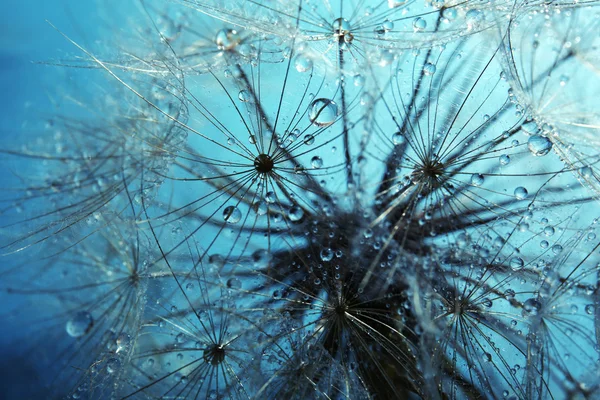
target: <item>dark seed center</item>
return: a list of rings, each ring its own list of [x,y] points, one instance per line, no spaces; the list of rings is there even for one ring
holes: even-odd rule
[[[274,163],[272,159],[269,155],[265,154],[261,154],[255,158],[254,164],[255,168],[259,173],[264,174],[268,173],[272,171],[274,167]]]
[[[436,161],[429,162],[423,165],[416,167],[412,174],[412,181],[419,183],[423,183],[432,187],[437,187],[441,183],[440,178],[444,173],[444,165],[440,162],[436,160]]]
[[[203,352],[203,358],[205,362],[215,366],[223,362],[225,358],[225,350],[222,346],[218,345],[212,345]]]

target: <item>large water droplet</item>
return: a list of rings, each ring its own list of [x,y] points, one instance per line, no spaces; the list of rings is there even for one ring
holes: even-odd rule
[[[324,98],[320,98],[313,101],[310,106],[309,117],[310,122],[315,125],[320,127],[324,127],[329,126],[334,123],[337,117],[338,113],[338,108],[336,104],[332,101]]]
[[[423,68],[423,70],[424,74],[429,76],[434,74],[435,73],[437,68],[436,67],[434,64],[430,63],[426,63]]]
[[[547,138],[543,136],[537,135],[532,135],[528,140],[528,149],[534,156],[538,157],[543,156],[549,153],[552,148],[552,142]]]
[[[425,30],[427,26],[427,23],[425,19],[418,17],[413,22],[413,28],[415,32],[417,32]]]
[[[252,98],[250,92],[246,90],[241,90],[239,93],[238,97],[240,101],[245,102],[249,102],[251,99]]]
[[[314,169],[320,168],[323,166],[323,162],[322,158],[318,156],[314,156],[311,160],[311,164],[312,168],[316,168]]]
[[[517,271],[521,270],[524,266],[524,260],[519,257],[513,257],[510,261],[510,266],[513,271]]]
[[[392,135],[392,141],[394,144],[395,145],[400,145],[404,143],[406,139],[405,139],[404,135],[401,132],[397,132]]]
[[[471,184],[474,186],[481,186],[484,182],[484,176],[480,174],[473,174],[471,177]]]
[[[332,260],[334,255],[334,253],[331,248],[323,248],[320,253],[320,256],[323,261],[327,262]]]
[[[259,200],[254,203],[252,207],[255,212],[259,215],[265,215],[268,211],[268,206],[266,202],[264,201]]]
[[[234,48],[241,42],[241,38],[237,31],[232,29],[222,29],[217,33],[215,38],[215,42],[220,49],[225,50],[230,50]]]
[[[229,206],[224,209],[223,213],[223,217],[226,222],[230,224],[234,224],[240,221],[242,217],[242,213],[241,212],[237,207],[233,206]]]
[[[292,206],[289,211],[289,217],[290,221],[295,222],[299,221],[303,216],[304,212],[301,207],[297,206]]]
[[[82,336],[86,334],[90,331],[93,326],[94,322],[91,314],[86,311],[81,311],[76,314],[67,322],[66,326],[66,330],[69,335],[76,338]]]
[[[528,195],[528,191],[524,187],[520,186],[521,187],[517,187],[514,191],[514,195],[516,199],[521,200],[525,199]]]
[[[523,303],[523,307],[522,314],[524,316],[533,316],[538,315],[542,307],[541,303],[535,298],[530,298]]]
[[[236,278],[230,278],[227,282],[227,287],[233,289],[240,289],[242,286],[242,284],[240,280]]]
[[[351,27],[350,22],[343,18],[339,18],[334,20],[332,24],[332,30],[334,34],[338,35],[342,35],[347,32],[351,31]]]
[[[302,73],[311,70],[313,67],[313,63],[311,59],[305,56],[301,55],[300,55],[296,57],[295,66],[297,71]]]

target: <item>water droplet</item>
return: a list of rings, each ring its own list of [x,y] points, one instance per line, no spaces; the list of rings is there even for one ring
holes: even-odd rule
[[[433,75],[436,71],[436,67],[434,64],[430,63],[426,63],[423,68],[423,70],[424,74],[429,76]]]
[[[245,90],[241,90],[239,93],[238,97],[240,101],[245,102],[249,102],[251,99],[251,95],[249,91]]]
[[[86,334],[90,331],[93,326],[94,322],[91,314],[86,311],[80,311],[73,316],[66,324],[66,330],[69,336],[77,338],[82,336]]]
[[[220,49],[225,50],[231,50],[237,46],[241,42],[241,38],[237,31],[232,29],[223,29],[217,32],[215,39],[215,42]]]
[[[443,17],[450,21],[454,20],[457,16],[457,12],[455,8],[450,7],[445,9],[442,12]]]
[[[418,17],[413,22],[413,28],[415,32],[419,32],[425,30],[427,26],[427,23],[425,19]]]
[[[313,67],[313,63],[311,59],[305,56],[301,55],[300,55],[296,57],[295,66],[297,71],[302,73],[311,70]]]
[[[241,281],[239,279],[235,278],[229,278],[231,279],[227,280],[227,287],[233,289],[241,289],[242,285]]]
[[[310,106],[309,117],[310,122],[315,125],[320,127],[324,127],[329,126],[334,123],[337,117],[338,113],[338,108],[336,104],[332,101],[324,98],[320,98],[313,101]]]
[[[588,166],[585,166],[579,169],[579,173],[585,178],[590,178],[593,176],[593,172],[592,168]]]
[[[358,74],[356,76],[355,74],[353,81],[355,86],[360,87],[362,87],[365,83],[365,79],[362,75]]]
[[[585,312],[589,315],[593,315],[595,311],[595,306],[593,304],[589,304],[585,306]]]
[[[549,153],[552,148],[552,142],[547,138],[543,136],[537,135],[531,135],[528,141],[528,149],[534,156],[538,157],[543,156]]]
[[[491,308],[493,304],[492,300],[491,300],[488,298],[483,298],[481,302],[482,306],[486,307],[487,308]]]
[[[311,164],[313,168],[318,169],[316,168],[320,168],[323,166],[323,162],[322,158],[318,156],[314,156],[311,160]]]
[[[563,250],[563,247],[559,244],[554,244],[556,245],[552,246],[552,252],[556,255],[560,254]]]
[[[499,157],[499,161],[501,165],[508,165],[510,162],[510,157],[508,155],[504,154]]]
[[[121,362],[116,358],[110,358],[106,363],[106,371],[110,374],[112,374],[118,371],[121,366]]]
[[[268,193],[267,191],[265,198],[266,202],[272,204],[276,202],[277,198],[276,194],[274,192],[270,191]]]
[[[521,187],[517,187],[514,191],[514,195],[516,199],[521,200],[525,199],[528,195],[528,191],[524,187],[520,186]]]
[[[233,206],[229,206],[224,209],[223,213],[223,217],[226,222],[230,224],[235,224],[240,221],[242,217],[242,213],[241,212],[237,207]]]
[[[392,141],[394,144],[395,145],[400,145],[404,143],[406,139],[405,139],[404,135],[401,132],[397,132],[392,135]]]
[[[332,30],[334,34],[338,35],[342,35],[347,32],[351,31],[351,26],[348,20],[347,20],[343,18],[339,18],[334,20],[332,24]]]
[[[480,174],[473,174],[471,177],[471,184],[474,186],[481,186],[484,182],[484,176]]]
[[[326,262],[330,261],[333,259],[334,253],[331,248],[325,248],[321,250],[320,255],[321,259]]]
[[[266,202],[265,201],[261,201],[259,200],[254,203],[252,209],[259,215],[265,215],[268,211],[268,206]]]
[[[484,20],[484,15],[482,11],[473,9],[467,12],[465,16],[466,17],[467,29],[470,30],[478,29]]]
[[[304,138],[304,142],[306,145],[310,145],[314,144],[315,140],[314,136],[310,134],[306,134]]]
[[[515,298],[516,292],[512,289],[507,289],[504,293],[505,298],[508,300],[514,299]]]
[[[524,260],[519,257],[513,257],[510,261],[510,266],[513,271],[517,271],[521,270],[524,266]]]
[[[304,212],[302,208],[298,206],[292,206],[289,211],[289,217],[290,221],[295,222],[299,221],[303,216]]]
[[[538,315],[542,307],[541,303],[535,298],[530,298],[523,303],[523,307],[522,314],[524,316],[533,316]]]

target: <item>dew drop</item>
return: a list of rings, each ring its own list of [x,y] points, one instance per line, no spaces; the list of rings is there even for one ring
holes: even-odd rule
[[[541,303],[535,298],[530,298],[523,303],[523,307],[522,314],[524,316],[533,316],[538,315],[542,307]]]
[[[517,271],[521,270],[524,266],[524,260],[519,257],[513,257],[510,261],[510,266],[513,271]]]
[[[425,19],[418,17],[413,22],[413,30],[416,32],[424,31],[426,29],[427,25],[427,23]]]
[[[334,255],[334,253],[331,248],[323,248],[320,253],[320,256],[321,260],[327,262],[332,260]]]
[[[478,187],[482,185],[484,182],[484,176],[480,174],[473,174],[471,177],[471,184]]]
[[[510,162],[510,157],[508,155],[504,154],[499,157],[499,161],[501,165],[508,165]]]
[[[82,336],[86,334],[90,331],[93,326],[94,322],[91,314],[86,311],[80,311],[73,316],[66,324],[66,330],[69,336],[77,338]]]
[[[241,90],[239,93],[238,97],[240,101],[245,102],[249,102],[251,99],[251,94],[246,90]]]
[[[400,132],[397,132],[392,135],[392,141],[394,145],[400,145],[404,143],[406,139],[405,139],[404,135]]]
[[[593,304],[589,304],[585,306],[585,312],[589,315],[593,315],[595,310],[595,306]]]
[[[226,222],[230,224],[234,224],[238,223],[241,219],[242,218],[242,214],[240,210],[236,207],[234,206],[229,206],[224,209],[223,213],[223,217]]]
[[[314,169],[320,168],[323,166],[323,162],[322,158],[318,156],[314,156],[311,160],[311,164],[312,168],[316,168]]]
[[[259,200],[254,203],[252,207],[256,214],[261,215],[265,215],[268,211],[268,206],[266,202],[265,201],[261,201]]]
[[[522,200],[528,197],[528,192],[525,187],[519,186],[521,187],[517,187],[514,191],[514,195],[517,200]]]
[[[592,168],[588,166],[585,166],[579,169],[579,171],[582,177],[586,178],[590,178],[593,176],[593,172]]]
[[[348,20],[347,20],[343,18],[336,18],[332,24],[332,31],[337,35],[343,34],[350,31],[351,30],[351,26]]]
[[[537,135],[532,135],[528,140],[528,149],[534,156],[539,157],[543,156],[549,153],[552,148],[552,142],[547,138],[543,136]]]
[[[225,50],[231,50],[237,46],[241,42],[241,38],[237,31],[232,29],[222,29],[216,34],[215,38],[215,42],[220,49]]]
[[[109,374],[113,374],[118,371],[121,365],[121,362],[116,358],[112,358],[107,361],[106,366],[106,370]]]
[[[473,9],[467,12],[465,16],[466,17],[467,29],[469,30],[478,29],[484,19],[484,15],[482,11]]]
[[[288,214],[289,216],[290,221],[295,222],[299,221],[303,216],[304,212],[301,207],[297,206],[292,206],[290,209]]]
[[[324,98],[320,98],[313,101],[310,106],[309,117],[310,122],[315,125],[321,127],[325,127],[329,126],[334,123],[337,117],[338,113],[338,108],[336,104],[332,101]]]
[[[240,280],[236,278],[229,278],[231,279],[227,280],[227,287],[233,289],[240,289],[242,286],[242,284]]]
[[[296,57],[295,63],[295,67],[298,72],[306,72],[312,69],[313,67],[313,63],[311,59],[305,56],[301,55],[300,55]]]
[[[436,67],[434,64],[430,63],[426,63],[423,68],[423,70],[424,74],[429,76],[433,75],[436,71]]]

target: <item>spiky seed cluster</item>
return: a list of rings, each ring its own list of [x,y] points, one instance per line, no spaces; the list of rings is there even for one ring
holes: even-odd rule
[[[56,115],[50,128],[56,143],[45,140],[21,150],[3,149],[5,157],[42,161],[28,164],[23,187],[6,188],[3,253],[11,260],[0,269],[2,291],[19,305],[5,312],[17,332],[23,360],[35,356],[40,384],[21,390],[14,398],[365,399],[593,398],[600,395],[598,360],[600,245],[596,236],[599,187],[596,165],[600,156],[593,134],[600,124],[588,96],[598,91],[596,27],[600,10],[598,2],[491,1],[434,2],[366,1],[181,1],[181,9],[154,0],[141,6],[148,33],[129,49],[98,54],[63,34],[87,60],[88,73],[108,78],[106,101],[83,107],[88,115]],[[83,66],[66,60],[64,68]],[[31,261],[38,248],[45,256]]]

